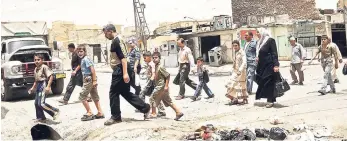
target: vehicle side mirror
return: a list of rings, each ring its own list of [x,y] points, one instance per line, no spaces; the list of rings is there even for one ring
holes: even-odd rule
[[[53,48],[54,50],[58,50],[58,45],[57,41],[53,41]]]

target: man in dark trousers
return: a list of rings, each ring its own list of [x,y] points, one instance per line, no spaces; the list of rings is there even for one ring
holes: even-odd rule
[[[64,96],[63,99],[59,100],[59,102],[64,104],[64,105],[68,104],[69,98],[70,100],[71,95],[74,90],[76,85],[82,87],[83,83],[82,78],[82,73],[80,67],[81,60],[76,51],[75,46],[73,43],[69,43],[71,44],[68,44],[68,49],[71,54],[72,52],[71,66],[73,73],[72,71],[70,81],[68,84],[66,88],[66,91]],[[92,101],[90,97],[88,98],[88,102],[90,102]]]
[[[176,97],[176,100],[180,100],[185,98],[185,83],[193,89],[196,90],[196,88],[197,84],[190,79],[189,78],[188,76],[190,72],[190,68],[193,67],[194,67],[194,59],[191,51],[190,48],[185,45],[185,42],[183,38],[179,38],[177,41],[177,46],[181,47],[180,48],[180,50],[178,54],[179,70],[179,84],[180,88],[179,92],[179,96]],[[177,75],[176,77],[178,77]]]
[[[126,56],[126,46],[123,40],[119,37],[117,35],[115,26],[111,24],[107,24],[103,29],[106,38],[112,41],[110,52],[110,65],[113,70],[111,83],[109,95],[110,96],[111,118],[104,123],[104,125],[110,125],[122,122],[121,116],[120,105],[120,99],[119,94],[133,106],[141,112],[145,114],[144,116],[146,117],[150,111],[150,105],[141,100],[138,96],[131,92],[130,91],[130,81],[135,81],[130,79],[130,77],[134,71],[128,66]]]

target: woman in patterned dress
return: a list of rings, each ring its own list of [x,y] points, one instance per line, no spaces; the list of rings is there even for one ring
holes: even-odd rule
[[[240,50],[240,45],[239,41],[236,40],[232,42],[232,45],[235,52],[235,56],[233,58],[233,72],[230,80],[226,86],[227,88],[227,92],[226,97],[230,98],[231,102],[230,104],[236,104],[240,103],[238,101],[239,99],[243,99],[243,101],[239,104],[248,104],[248,99],[247,101],[248,95],[246,89],[246,79],[247,75],[246,70],[246,66],[247,62],[246,61],[246,57],[245,53],[241,48]]]

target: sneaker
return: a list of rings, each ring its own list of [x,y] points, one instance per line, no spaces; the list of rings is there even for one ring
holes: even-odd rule
[[[184,96],[178,96],[177,95],[176,100],[181,100],[185,98]]]
[[[202,98],[198,97],[194,97],[196,96],[192,97],[191,98],[193,102],[196,101],[200,100]]]
[[[303,85],[303,82],[299,82],[299,85]]]
[[[63,104],[66,105],[68,104],[68,101],[66,101],[63,99],[59,100],[58,102]]]
[[[212,95],[206,98],[207,99],[214,98],[215,96],[213,93]]]
[[[339,83],[339,81],[340,80],[336,79],[335,78],[334,83]]]
[[[59,118],[60,112],[59,110],[58,110],[53,117],[53,120],[57,120]]]
[[[34,122],[37,123],[46,123],[48,121],[45,119],[35,119]]]
[[[104,121],[104,125],[108,126],[111,125],[118,123],[121,123],[123,121],[120,119],[116,119],[118,120],[111,118],[105,122]]]
[[[320,95],[326,95],[328,93],[324,90],[319,90],[318,92],[322,94]]]

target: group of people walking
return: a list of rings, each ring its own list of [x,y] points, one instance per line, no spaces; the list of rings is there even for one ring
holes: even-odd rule
[[[106,38],[113,41],[110,48],[110,66],[113,70],[112,75],[109,96],[111,112],[111,117],[103,124],[110,125],[122,122],[120,106],[120,95],[136,109],[136,112],[144,113],[144,119],[166,116],[165,107],[171,107],[176,114],[175,120],[179,120],[184,115],[178,106],[171,99],[169,91],[170,75],[160,63],[161,55],[159,52],[145,52],[142,56],[144,61],[147,65],[147,72],[148,80],[146,84],[143,88],[134,80],[141,70],[140,60],[141,54],[134,40],[127,41],[129,49],[125,42],[118,36],[114,25],[108,24],[103,29]],[[246,32],[245,37],[246,42],[242,50],[239,40],[232,41],[232,46],[235,52],[233,59],[232,74],[230,80],[226,85],[226,97],[231,100],[229,104],[248,104],[248,98],[252,91],[254,81],[259,85],[255,95],[256,99],[266,98],[268,103],[265,107],[269,108],[273,107],[277,97],[276,84],[281,78],[279,71],[279,64],[276,42],[265,28],[259,28],[257,31],[258,41],[254,40],[252,31]],[[67,104],[73,91],[76,86],[83,86],[79,98],[87,112],[81,118],[82,121],[86,121],[105,118],[104,114],[101,108],[99,98],[97,87],[97,78],[94,65],[91,59],[86,56],[86,45],[82,44],[75,48],[74,44],[68,44],[69,51],[72,52],[72,72],[70,81],[66,89],[65,97],[58,102]],[[178,53],[179,71],[178,75],[174,78],[173,83],[179,86],[179,93],[175,100],[180,100],[185,98],[185,84],[196,90],[192,99],[194,101],[200,100],[202,88],[207,95],[206,99],[213,98],[215,95],[207,85],[209,81],[208,71],[203,64],[203,58],[199,57],[195,60],[190,49],[186,46],[184,38],[179,38],[176,45],[180,48]],[[37,120],[42,121],[46,119],[43,113],[45,111],[57,120],[59,113],[59,109],[53,107],[45,102],[45,95],[49,92],[52,81],[52,72],[49,67],[43,64],[43,57],[38,54],[34,57],[36,66],[35,73],[35,83],[28,93],[36,93],[35,105],[36,109]],[[322,45],[320,46],[316,56],[320,53],[322,66],[324,71],[324,82],[322,88],[319,92],[323,94],[327,93],[325,90],[329,84],[333,93],[336,91],[331,73],[334,72],[334,68],[338,68],[338,62],[342,63],[342,59],[337,47],[331,41],[327,36],[322,36]],[[304,77],[302,67],[304,59],[303,50],[302,46],[295,42],[295,38],[290,38],[290,43],[293,49],[290,72],[293,79],[292,84],[296,84],[303,85]],[[199,81],[197,84],[188,77],[192,67],[195,67],[195,62],[197,62],[196,70],[198,74]],[[89,104],[93,100],[98,113],[94,115]],[[146,96],[150,96],[149,103],[144,102]],[[299,71],[299,81],[296,76],[295,71]],[[135,89],[135,93],[131,92],[131,87]],[[339,80],[334,75],[334,77],[335,82]]]

